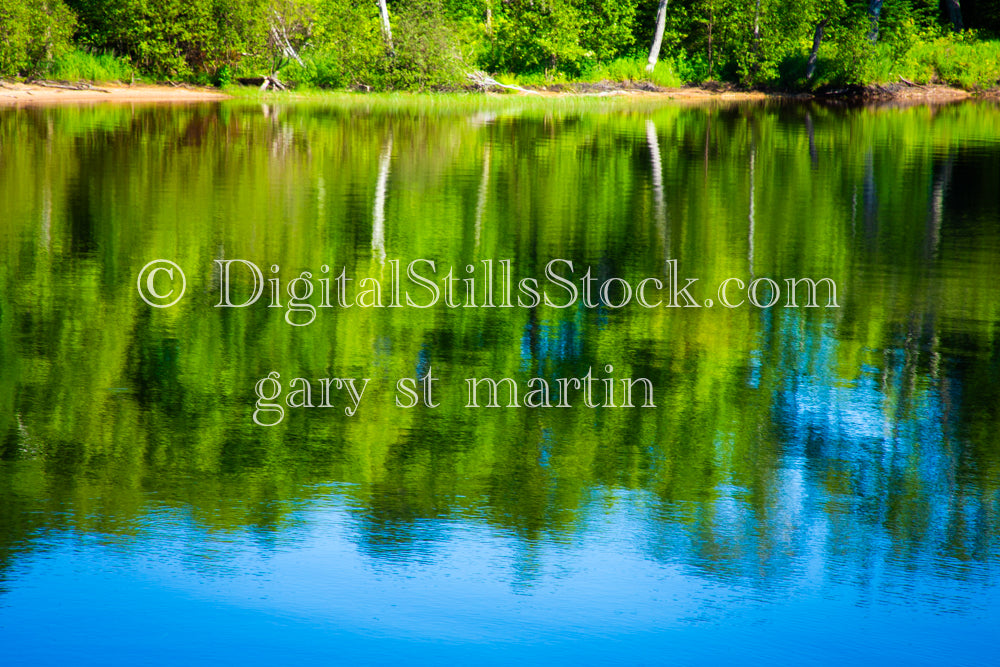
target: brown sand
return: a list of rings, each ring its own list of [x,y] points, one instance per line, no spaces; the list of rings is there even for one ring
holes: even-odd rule
[[[45,85],[15,83],[0,81],[0,106],[13,106],[67,104],[87,104],[103,102],[121,103],[126,102],[158,103],[163,102],[194,102],[223,100],[230,98],[217,90],[184,86],[147,85],[98,84],[78,90],[73,90]]]

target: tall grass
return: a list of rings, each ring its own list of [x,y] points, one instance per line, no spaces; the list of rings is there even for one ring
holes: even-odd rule
[[[634,84],[646,82],[665,88],[674,88],[683,86],[685,82],[679,74],[672,60],[668,58],[659,61],[652,72],[646,72],[646,59],[634,58],[621,58],[607,63],[599,63],[577,76],[570,76],[562,72],[556,71],[541,73],[524,73],[520,74],[504,73],[495,74],[494,78],[499,82],[510,85],[533,86],[545,86],[557,84],[592,83],[607,82]]]
[[[934,81],[968,89],[977,88],[989,88],[1000,85],[1000,40],[985,40],[981,41],[965,38],[944,37],[930,42],[919,42],[912,47],[900,67],[903,76],[909,73],[915,81],[923,82]]]
[[[137,78],[137,71],[128,60],[106,53],[96,54],[78,49],[74,49],[56,58],[49,67],[46,75],[52,78],[66,80],[85,80],[93,82],[122,81],[129,81]]]
[[[845,83],[866,85],[899,82],[901,77],[919,84],[939,83],[971,90],[993,88],[1000,84],[1000,40],[981,40],[970,34],[921,35],[904,43],[882,43],[872,45],[862,38],[827,44],[822,48],[814,86]],[[788,69],[795,74],[785,79],[786,85],[801,85],[805,82],[798,77],[804,70],[804,55],[801,61]]]
[[[658,62],[652,72],[646,72],[646,61],[642,59],[634,59],[620,58],[605,64],[599,64],[584,76],[584,80],[594,82],[604,80],[619,82],[649,82],[662,87],[679,87],[684,84],[670,59],[663,59]]]

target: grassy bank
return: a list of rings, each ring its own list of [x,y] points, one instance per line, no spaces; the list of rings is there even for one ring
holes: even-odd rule
[[[902,47],[887,44],[874,46],[864,45],[860,52],[851,52],[846,46],[834,45],[820,52],[817,75],[811,83],[795,76],[799,68],[790,68],[791,76],[781,83],[790,88],[801,86],[812,89],[840,85],[870,85],[894,83],[904,79],[921,84],[940,84],[972,91],[995,88],[1000,82],[1000,40],[980,40],[968,36],[943,35],[924,40],[918,40]],[[795,63],[803,69],[802,63]]]
[[[833,43],[821,51],[815,77],[809,81],[801,75],[805,60],[787,63],[783,76],[769,83],[749,87],[730,82],[707,81],[698,77],[698,73],[668,57],[660,60],[652,72],[646,71],[645,60],[622,58],[592,68],[575,76],[559,72],[518,74],[509,72],[496,74],[492,77],[501,84],[537,90],[592,91],[598,88],[673,89],[684,87],[703,87],[708,89],[759,90],[770,92],[809,93],[847,85],[883,87],[903,81],[921,85],[937,84],[972,91],[995,89],[1000,81],[1000,40],[979,40],[953,36],[942,36],[929,41],[916,42],[902,53],[894,52],[889,45],[872,48],[869,53],[850,56]],[[142,74],[127,58],[105,53],[94,53],[75,48],[55,58],[43,76],[49,79],[98,83],[158,83],[157,78]],[[313,95],[338,91],[358,91],[358,87],[329,88],[309,76],[309,65],[287,64],[276,76],[298,92]],[[203,77],[181,77],[180,81],[201,85],[216,85],[237,96],[255,95],[254,89],[232,85],[233,75],[225,79],[210,81]],[[469,81],[456,80],[454,85],[441,89],[455,91],[475,89]]]
[[[142,79],[138,72],[128,59],[107,53],[93,53],[78,49],[72,49],[54,59],[51,65],[45,72],[46,77],[54,79],[72,81],[87,81],[97,83],[102,83],[119,81],[124,82],[131,82]]]

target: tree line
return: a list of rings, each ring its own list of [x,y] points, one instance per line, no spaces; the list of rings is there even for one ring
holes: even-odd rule
[[[929,80],[951,68],[971,68],[984,57],[975,49],[1000,33],[1000,2],[986,0],[686,0],[4,0],[0,6],[0,76],[44,76],[71,53],[114,56],[145,77],[224,84],[239,76],[279,76],[285,81],[322,87],[362,89],[446,89],[464,86],[468,72],[478,70],[546,80],[656,77],[664,72],[683,82],[727,81],[747,86],[807,87],[827,83],[863,83],[888,76],[887,63],[927,62]],[[992,70],[970,80],[979,85],[993,84]]]

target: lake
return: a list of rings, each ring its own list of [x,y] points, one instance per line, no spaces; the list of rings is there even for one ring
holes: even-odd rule
[[[372,98],[302,102],[0,108],[0,629],[4,664],[275,664],[305,662],[721,664],[982,664],[995,658],[1000,589],[1000,108],[996,102],[852,109],[801,103],[699,104],[608,99]]]

